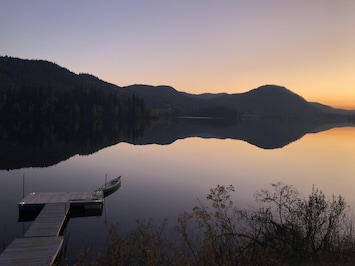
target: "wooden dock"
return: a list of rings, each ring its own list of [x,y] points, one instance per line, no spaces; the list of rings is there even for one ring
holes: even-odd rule
[[[25,265],[52,265],[56,258],[62,247],[63,241],[63,236],[53,236],[51,237],[42,237],[20,238],[16,238],[3,252],[0,256],[0,265],[4,266]]]
[[[0,255],[0,266],[12,265],[52,265],[55,261],[62,248],[64,238],[60,236],[68,214],[71,208],[81,208],[85,210],[90,210],[95,209],[102,210],[102,206],[104,201],[103,191],[96,191],[92,192],[65,192],[31,193],[18,203],[19,211],[41,210],[23,238],[16,238]]]
[[[40,213],[30,227],[26,233],[25,237],[59,236],[67,214],[69,210],[69,204],[68,206],[64,203],[50,203],[46,204]]]
[[[21,201],[20,201],[18,205],[20,209],[23,208],[37,206],[43,206],[49,203],[60,203],[81,204],[84,206],[89,206],[93,207],[95,206],[100,207],[103,202],[103,191],[95,191],[93,192],[33,192],[29,194]]]

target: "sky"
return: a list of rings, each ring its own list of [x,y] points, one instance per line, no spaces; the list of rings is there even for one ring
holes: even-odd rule
[[[242,93],[266,84],[282,85],[310,101],[315,101],[341,108],[355,109],[355,0],[174,0],[135,0],[123,1],[63,0],[59,1],[37,0],[0,0],[0,54],[27,59],[44,59],[55,63],[77,73],[89,73],[122,87],[133,84],[169,85],[180,91],[196,94],[210,92]]]

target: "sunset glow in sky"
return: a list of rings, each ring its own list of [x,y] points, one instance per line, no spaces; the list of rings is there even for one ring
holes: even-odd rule
[[[34,0],[28,1],[0,0],[0,55],[5,55],[29,59],[43,59],[54,62],[76,73],[84,72],[92,74],[106,81],[122,86],[140,83],[154,85],[169,85],[180,91],[192,93],[216,92],[241,93],[265,84],[275,84],[284,86],[310,101],[316,101],[336,107],[355,109],[355,0],[224,0],[220,1],[200,0],[164,0],[96,1],[92,0],[80,1],[60,1]]]

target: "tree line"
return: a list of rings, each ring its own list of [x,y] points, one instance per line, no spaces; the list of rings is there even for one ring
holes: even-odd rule
[[[25,85],[19,88],[3,89],[0,93],[0,109],[2,121],[26,121],[30,122],[65,121],[68,123],[88,123],[97,122],[104,123],[133,121],[152,117],[152,113],[150,109],[146,108],[143,100],[135,95],[123,95],[119,90],[107,90],[105,91],[93,88],[76,87],[72,89],[56,90],[50,87],[46,87],[33,85]]]

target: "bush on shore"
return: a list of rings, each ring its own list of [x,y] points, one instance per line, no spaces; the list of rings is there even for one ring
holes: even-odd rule
[[[110,232],[105,251],[100,253],[95,261],[90,262],[86,259],[91,250],[84,250],[79,253],[77,265],[340,265],[353,265],[355,261],[355,244],[352,232],[352,223],[350,211],[343,197],[339,196],[328,199],[319,188],[313,187],[311,194],[305,198],[301,198],[295,187],[279,182],[271,185],[271,190],[262,190],[255,193],[255,199],[261,205],[256,209],[238,209],[230,198],[235,190],[233,186],[218,185],[210,190],[206,201],[199,201],[197,206],[193,208],[191,212],[185,212],[179,215],[178,222],[174,228],[169,227],[165,220],[161,225],[156,225],[151,221],[139,222],[136,229],[125,234],[121,233],[118,226],[112,226]]]

